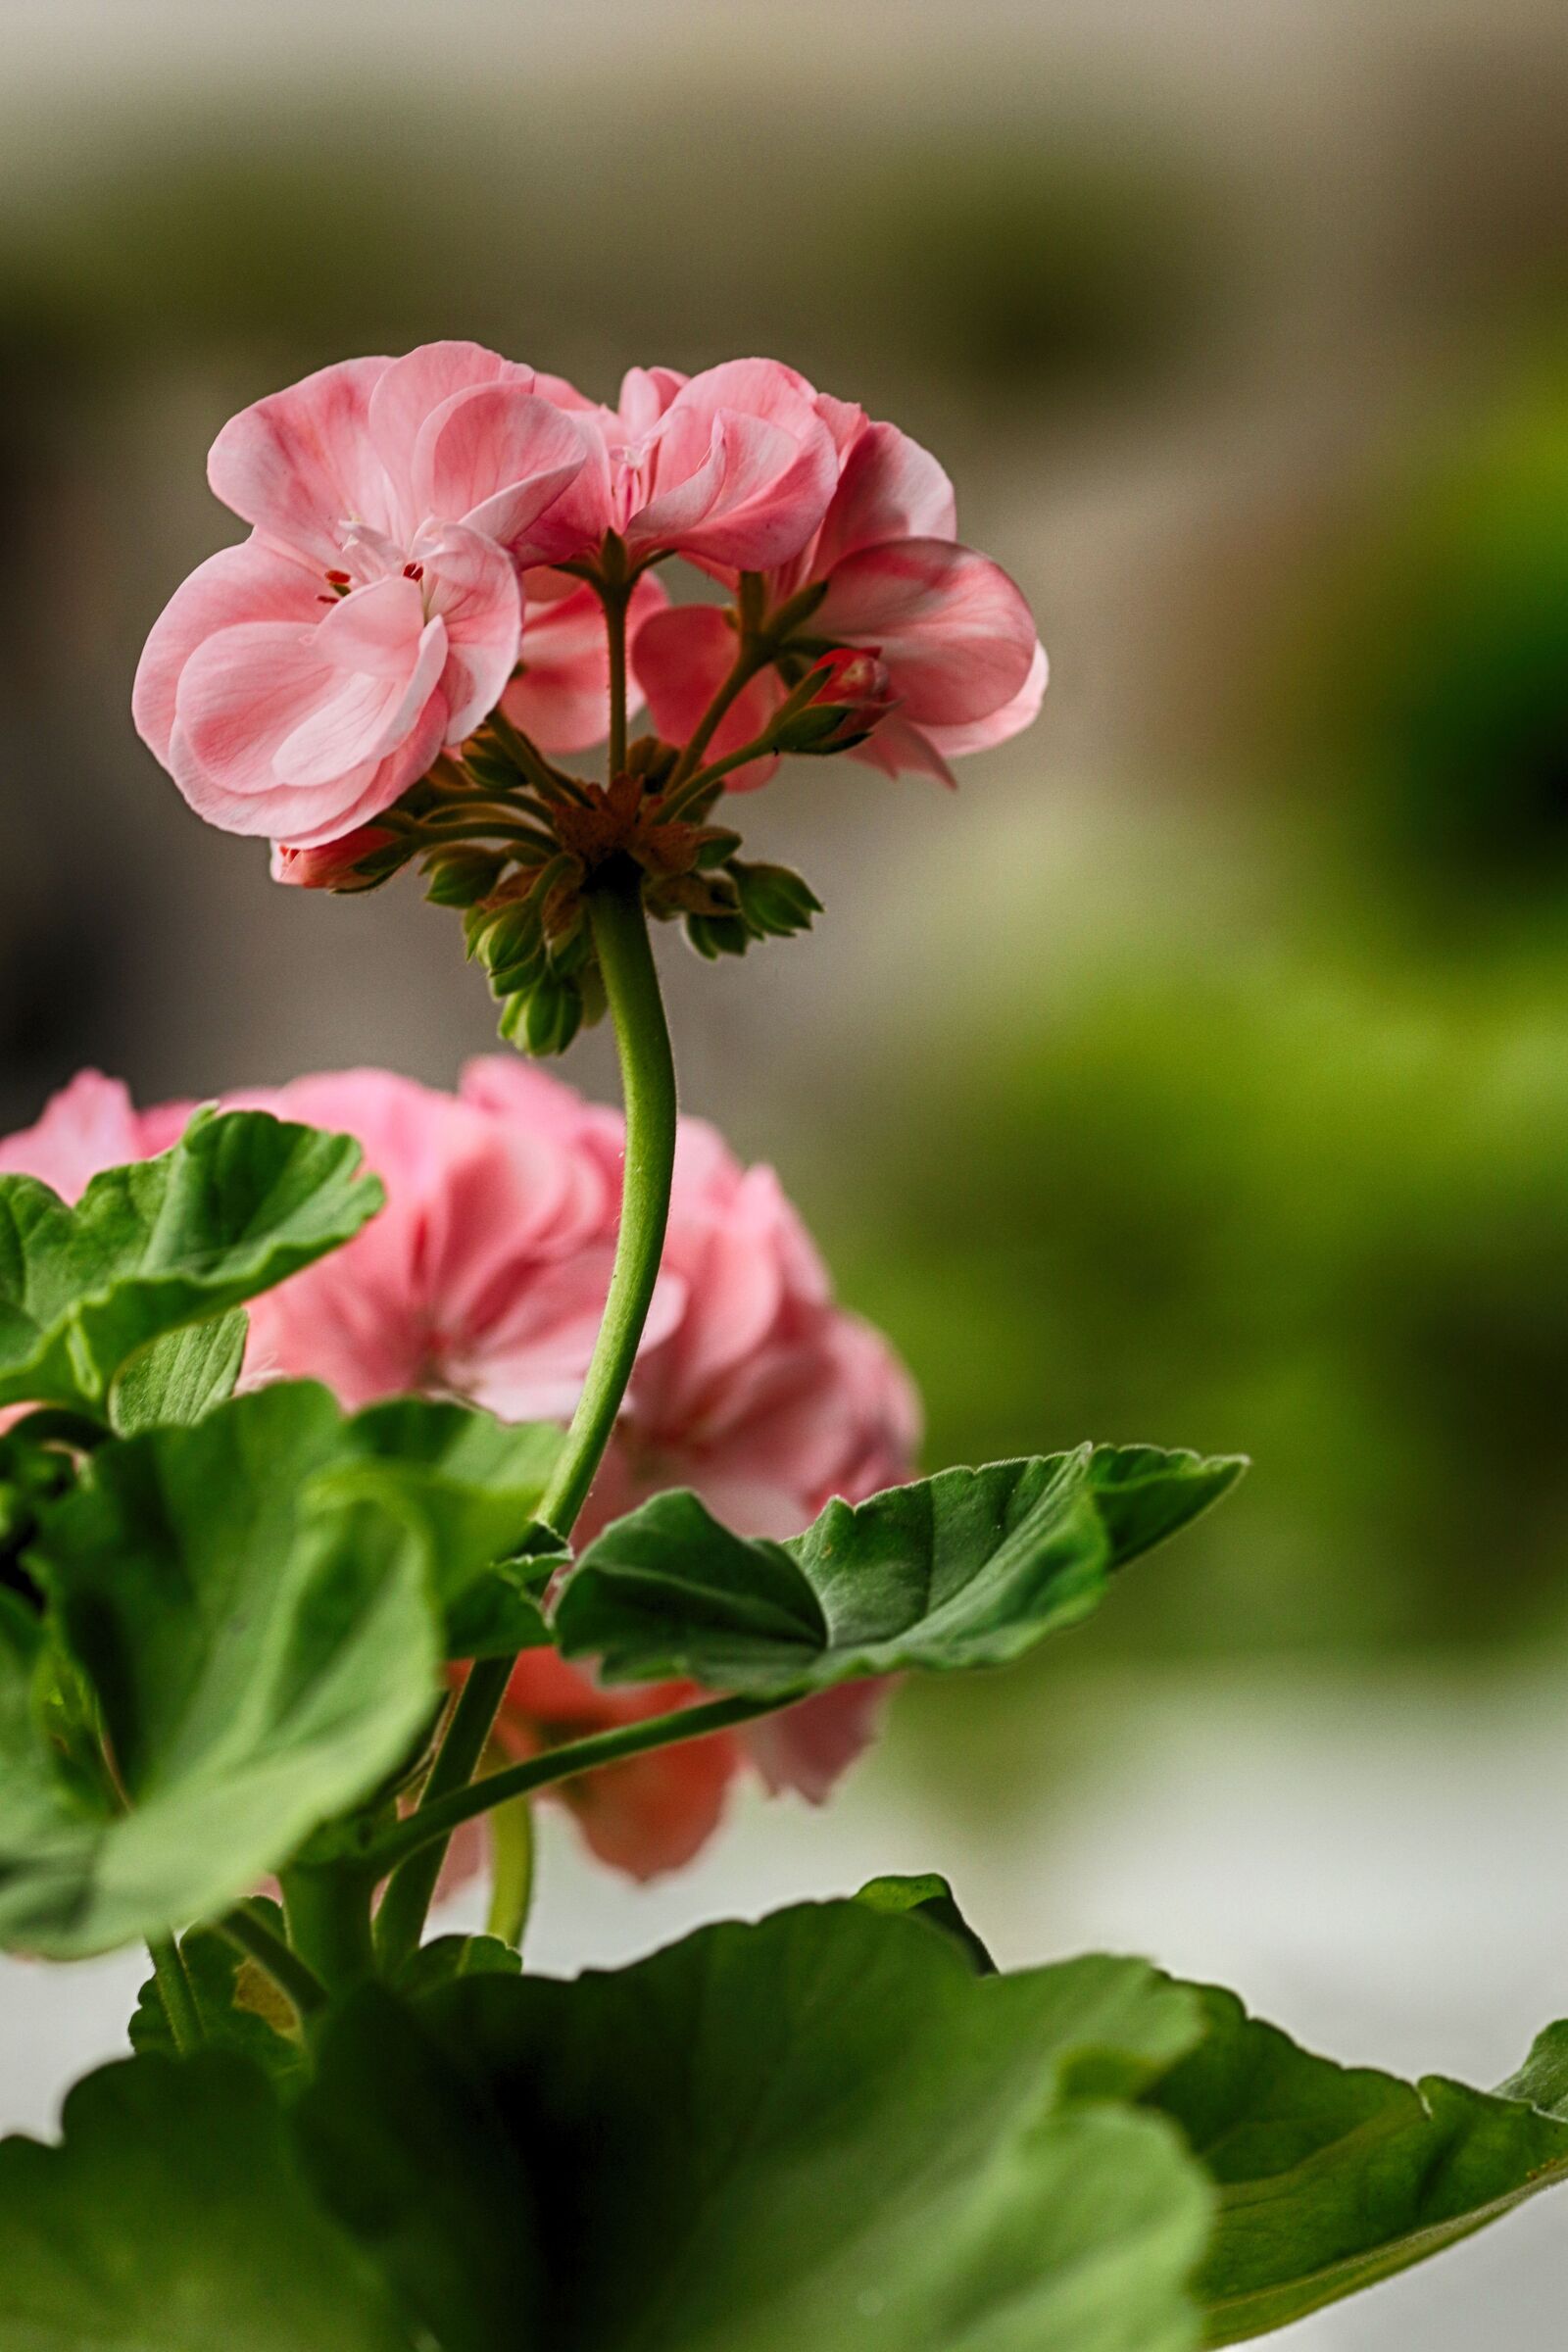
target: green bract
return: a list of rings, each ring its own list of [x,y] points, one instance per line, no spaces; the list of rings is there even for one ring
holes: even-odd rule
[[[157,1158],[107,1171],[94,1178],[74,1209],[32,1177],[0,1175],[0,1404],[40,1401],[109,1417],[116,1377],[129,1377],[139,1350],[183,1326],[224,1314],[352,1237],[382,1202],[380,1183],[359,1174],[359,1144],[254,1112],[198,1113],[173,1149]],[[176,1378],[166,1366],[159,1379],[178,1392],[190,1377],[188,1364]],[[133,1423],[150,1417],[145,1405],[130,1404]]]
[[[1113,1570],[1190,1521],[1232,1487],[1245,1465],[1235,1457],[1084,1446],[1074,1452],[949,1471],[853,1506],[833,1501],[806,1533],[783,1544],[742,1539],[722,1527],[692,1493],[662,1494],[605,1531],[586,1550],[554,1614],[557,1639],[566,1656],[600,1656],[606,1680],[639,1681],[680,1676],[741,1695],[811,1690],[857,1676],[999,1665],[1019,1657],[1051,1631],[1078,1621],[1097,1604]]]

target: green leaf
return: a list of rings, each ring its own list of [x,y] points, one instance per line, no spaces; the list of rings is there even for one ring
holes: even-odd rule
[[[445,1620],[448,1657],[504,1655],[550,1641],[536,1599],[562,1556],[554,1538],[541,1557],[528,1548],[537,1540],[537,1512],[564,1437],[554,1424],[505,1424],[478,1410],[450,1402],[404,1397],[369,1407],[344,1426],[338,1447],[338,1465],[320,1475],[319,1493],[362,1494],[417,1514],[430,1531],[437,1599]]]
[[[910,1877],[887,1876],[870,1881],[858,1890],[855,1900],[883,1915],[911,1916],[953,1938],[979,1975],[998,1974],[995,1962],[960,1911],[948,1881],[937,1873]]]
[[[1204,2243],[1209,2198],[1170,2128],[1120,2104],[1189,2045],[1200,2017],[1191,1997],[1137,1962],[1093,1959],[1011,1978],[980,1979],[950,1939],[917,1923],[843,1902],[706,1930],[632,1969],[575,1980],[466,1978],[409,2011],[373,1988],[325,2023],[317,2077],[297,2111],[319,2192],[389,2272],[445,2352],[536,2342],[555,2352],[1188,2352],[1199,2330],[1186,2280]]]
[[[1435,2076],[1411,2083],[1371,2069],[1348,2069],[1304,2051],[1281,2032],[1250,2017],[1232,1994],[1204,1988],[1207,2034],[1152,2094],[1151,2103],[1180,2125],[1219,2190],[1218,2226],[1199,2279],[1210,2345],[1226,2345],[1266,2333],[1442,2250],[1568,2174],[1568,2024],[1546,2030],[1520,2075],[1492,2094]]]
[[[169,1153],[95,1176],[74,1209],[31,1177],[0,1176],[0,1403],[37,1402],[88,1407],[101,1419],[111,1384],[140,1348],[184,1325],[223,1314],[351,1238],[382,1201],[378,1181],[355,1175],[362,1154],[354,1140],[284,1123],[263,1112],[201,1113]]]
[[[520,1953],[493,1935],[457,1934],[440,1936],[418,1947],[398,1971],[395,1982],[398,1991],[410,1999],[419,1998],[466,1976],[487,1974],[514,1978],[522,1973]]]
[[[228,1312],[165,1335],[134,1353],[116,1378],[110,1393],[110,1417],[115,1433],[124,1436],[162,1424],[189,1425],[232,1394],[242,1364],[249,1324],[243,1307]]]
[[[160,1428],[99,1448],[74,1492],[45,1510],[30,1557],[72,1652],[93,1685],[126,1806],[90,1805],[45,1734],[34,1664],[0,1631],[0,1768],[7,1795],[0,1821],[0,1945],[74,1958],[213,1915],[281,1865],[319,1823],[366,1798],[402,1759],[435,1700],[438,1645],[424,1533],[368,1497],[316,1497],[309,1472],[335,1451],[343,1422],[325,1390],[294,1383],[236,1397],[191,1428]]]
[[[20,2137],[0,2142],[0,2341],[14,2352],[414,2352],[414,2339],[396,2317],[388,2289],[357,2247],[328,2221],[305,2185],[276,2099],[261,2073],[230,2055],[213,2052],[180,2063],[145,2056],[102,2069],[74,2088],[65,2104],[63,2145],[53,2149]]]
[[[807,1532],[782,1544],[742,1539],[722,1527],[690,1492],[664,1493],[605,1531],[586,1550],[554,1613],[558,1642],[566,1656],[597,1655],[608,1682],[686,1678],[722,1690],[760,1695],[819,1689],[851,1677],[1004,1664],[1094,1608],[1115,1568],[1197,1516],[1232,1487],[1245,1465],[1236,1458],[1085,1446],[1075,1452],[949,1471],[853,1506],[834,1500]]]
[[[217,1929],[196,1929],[179,1940],[179,1949],[206,2043],[250,2059],[275,2082],[286,2086],[304,2072],[305,2062],[295,2011],[269,1975]],[[143,1984],[127,2030],[134,2051],[175,2057],[177,2049],[156,1975]],[[281,1907],[256,1898],[252,1907],[266,1910],[275,1933],[284,1934]]]

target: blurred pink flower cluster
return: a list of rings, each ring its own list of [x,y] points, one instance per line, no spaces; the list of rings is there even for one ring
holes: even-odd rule
[[[725,586],[760,574],[766,612],[814,590],[808,622],[814,645],[864,651],[880,665],[876,722],[853,753],[892,774],[916,768],[950,780],[949,760],[1003,741],[1033,718],[1046,683],[1046,662],[1023,596],[997,564],[956,543],[954,490],[939,465],[910,438],[771,360],[736,360],[689,378],[667,368],[630,370],[614,409],[470,343],[453,342],[332,366],[240,413],[218,435],[208,466],[213,490],[252,530],[183,582],[152,631],[135,680],[135,722],[192,806],[217,826],[308,850],[340,839],[389,808],[445,749],[456,749],[498,708],[547,754],[583,752],[607,736],[610,669],[603,610],[592,577],[612,533],[631,573],[631,691],[669,741],[689,740],[734,656],[733,624],[718,605],[672,607],[652,565],[678,556]],[[768,669],[732,706],[710,749],[719,756],[751,741],[784,691]],[[774,761],[763,759],[731,774],[731,789],[761,783]],[[281,862],[282,878],[310,879],[309,867]]]
[[[492,1056],[469,1064],[454,1096],[373,1069],[316,1076],[224,1100],[356,1136],[387,1190],[387,1205],[350,1245],[253,1303],[244,1379],[318,1378],[350,1408],[405,1392],[463,1397],[512,1421],[570,1416],[604,1307],[619,1213],[623,1119],[526,1064]],[[618,1427],[577,1532],[581,1539],[657,1491],[687,1485],[741,1533],[783,1537],[807,1525],[833,1494],[857,1500],[910,1475],[920,1417],[910,1381],[882,1337],[835,1303],[820,1258],[769,1168],[741,1166],[712,1127],[689,1118],[680,1124],[670,1220],[655,1300]],[[733,1775],[748,1762],[772,1786],[819,1798],[871,1736],[877,1692],[863,1684],[829,1693],[748,1730],[662,1751],[568,1785],[564,1792],[597,1853],[639,1877],[690,1860],[718,1822]],[[52,1101],[35,1126],[0,1141],[0,1170],[31,1173],[74,1200],[97,1170],[168,1149],[190,1114],[188,1102],[136,1110],[123,1085],[87,1070]],[[666,1708],[685,1694],[671,1688],[608,1692],[549,1650],[519,1660],[497,1736],[513,1753]]]

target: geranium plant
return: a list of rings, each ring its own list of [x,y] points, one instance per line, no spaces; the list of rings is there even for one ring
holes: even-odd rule
[[[915,1393],[885,1341],[844,1310],[779,1184],[678,1110],[650,924],[674,923],[710,958],[808,931],[819,905],[800,874],[745,858],[739,798],[797,754],[937,777],[1033,718],[1047,675],[1027,604],[999,566],[957,543],[948,478],[910,439],[770,361],[629,374],[615,410],[471,345],[336,366],[236,416],[213,448],[212,485],[252,533],[204,563],[156,622],[134,688],[137,726],[197,811],[269,842],[279,882],[360,892],[416,866],[488,975],[511,1046],[546,1056],[609,1012],[624,1084],[623,1118],[508,1054],[471,1065],[453,1097],[365,1069],[152,1110],[85,1072],[0,1154],[0,1943],[46,1962],[145,1942],[151,1963],[123,2059],[70,2093],[58,2145],[0,2144],[0,2346],[119,2352],[1165,2352],[1260,2335],[1458,2238],[1568,2170],[1568,2028],[1551,2028],[1498,2091],[1345,2070],[1141,1960],[1090,1956],[1001,1976],[942,1879],[880,1879],[848,1899],[708,1928],[634,1967],[561,1983],[523,1969],[534,1801],[564,1800],[603,1861],[645,1877],[694,1855],[742,1771],[819,1800],[867,1741],[900,1677],[1001,1669],[1096,1607],[1113,1575],[1226,1494],[1240,1460],[1090,1443],[917,1478]],[[489,1934],[431,1934],[442,1879],[490,1877]],[[712,593],[672,604],[668,558]]]

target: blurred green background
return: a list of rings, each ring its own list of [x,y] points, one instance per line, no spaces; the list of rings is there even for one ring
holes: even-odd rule
[[[0,864],[0,1110],[14,1124],[83,1059],[181,1094],[364,1058],[443,1080],[490,1039],[489,1007],[446,919],[401,890],[353,904],[298,903],[269,888],[260,852],[201,830],[133,741],[125,706],[138,644],[173,583],[231,527],[203,490],[205,446],[233,407],[331,357],[464,332],[608,391],[625,363],[772,351],[934,445],[959,483],[962,531],[1005,562],[1038,606],[1055,678],[1034,734],[966,767],[958,800],[852,767],[787,774],[745,812],[756,840],[801,863],[828,905],[817,938],[710,972],[670,948],[691,1102],[782,1167],[856,1303],[887,1324],[927,1391],[933,1463],[1104,1436],[1251,1451],[1244,1494],[1060,1655],[984,1696],[1004,1712],[1114,1658],[1550,1647],[1568,1631],[1568,375],[1561,127],[1568,57],[1558,11],[965,7],[758,12],[603,6],[281,9],[267,26],[178,5],[35,9],[19,0],[0,154],[0,468],[7,522],[0,699],[7,853]],[[976,1698],[913,1701],[910,1745],[926,1720]],[[598,1040],[571,1074],[610,1085]]]

